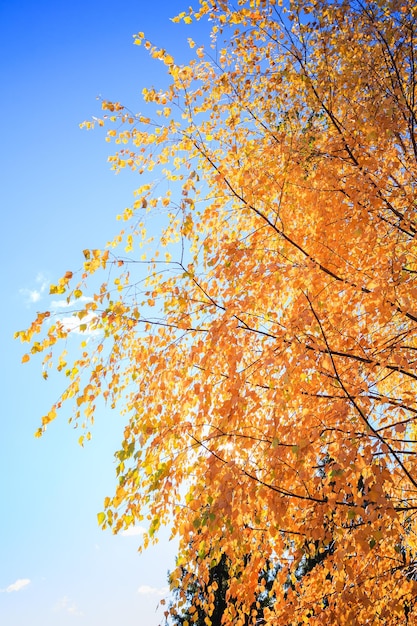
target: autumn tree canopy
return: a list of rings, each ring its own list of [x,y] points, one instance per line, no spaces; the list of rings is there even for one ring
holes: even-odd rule
[[[74,417],[87,437],[100,397],[126,417],[125,437],[116,455],[119,485],[114,495],[106,499],[100,523],[116,532],[136,523],[149,525],[145,543],[154,540],[161,525],[168,524],[181,541],[176,585],[183,565],[202,582],[209,582],[210,568],[227,558],[230,578],[223,624],[255,624],[254,599],[264,592],[266,583],[258,574],[270,563],[280,564],[270,592],[275,602],[263,612],[266,625],[416,624],[417,402],[417,213],[416,4],[410,0],[290,0],[201,0],[200,6],[173,19],[189,23],[192,38],[194,21],[210,19],[213,45],[205,48],[190,39],[190,63],[182,65],[139,33],[135,40],[166,65],[171,84],[164,90],[144,88],[142,113],[131,112],[123,103],[104,102],[101,120],[117,150],[111,160],[114,169],[130,168],[144,178],[132,206],[121,215],[125,228],[104,250],[84,250],[84,270],[66,273],[50,293],[65,293],[86,335],[74,363],[60,352],[73,332],[48,312],[40,314],[29,329],[16,334],[31,345],[27,355],[44,352],[44,376],[57,367],[66,382],[66,391],[43,419],[39,436],[65,402],[74,405]],[[202,602],[210,625],[210,592]]]

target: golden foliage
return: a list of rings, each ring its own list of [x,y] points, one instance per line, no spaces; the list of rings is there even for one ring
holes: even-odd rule
[[[181,561],[207,582],[210,565],[224,554],[231,560],[230,599],[224,624],[254,623],[252,604],[263,588],[259,575],[269,561],[281,564],[272,588],[273,608],[265,610],[265,624],[402,624],[416,621],[417,556],[415,513],[417,509],[416,414],[417,287],[416,200],[417,129],[415,56],[417,7],[409,0],[331,2],[295,0],[284,6],[272,0],[203,1],[198,11],[182,12],[174,21],[212,20],[213,51],[189,44],[194,56],[187,67],[176,65],[173,57],[138,35],[135,40],[166,65],[172,81],[167,90],[143,89],[150,116],[131,113],[119,103],[102,102],[109,140],[120,146],[110,161],[115,170],[127,167],[167,184],[143,185],[121,218],[134,226],[118,235],[105,251],[86,250],[82,280],[69,292],[70,271],[50,291],[80,299],[93,275],[103,270],[110,278],[77,315],[88,317],[96,335],[71,366],[55,361],[70,383],[61,400],[42,421],[51,422],[64,400],[75,400],[75,420],[92,421],[98,397],[123,408],[127,421],[121,448],[116,454],[119,487],[97,519],[116,530],[147,519],[146,544],[165,523],[181,538]],[[50,349],[72,332],[41,317],[19,336],[32,344],[31,353]],[[149,251],[149,274],[142,281],[135,254],[139,246]],[[157,247],[145,229],[153,215],[164,223]],[[317,564],[300,577],[306,559],[316,559]],[[127,253],[115,254],[122,244]]]

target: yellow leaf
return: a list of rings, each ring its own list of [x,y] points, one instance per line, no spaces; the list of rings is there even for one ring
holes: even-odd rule
[[[56,409],[53,407],[48,413],[48,414],[43,417],[42,420],[42,425],[44,426],[51,422],[56,418],[57,414]]]

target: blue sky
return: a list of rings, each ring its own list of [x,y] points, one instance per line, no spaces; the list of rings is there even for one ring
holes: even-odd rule
[[[100,247],[114,235],[118,226],[115,216],[132,203],[132,192],[141,182],[127,171],[116,177],[105,162],[111,149],[104,141],[104,131],[82,132],[78,123],[100,113],[96,96],[121,101],[134,110],[144,110],[140,94],[144,86],[164,86],[165,66],[148,58],[146,51],[133,45],[132,34],[143,30],[150,39],[181,59],[187,58],[187,36],[192,36],[198,42],[207,37],[207,24],[194,28],[174,24],[168,19],[189,5],[181,0],[137,1],[117,4],[106,0],[19,0],[0,0],[1,170],[0,202],[3,238],[0,249],[3,299],[1,318],[1,380],[3,407],[0,441],[0,623],[5,626],[42,626],[91,625],[157,626],[161,615],[154,610],[165,592],[167,571],[174,563],[176,549],[164,533],[158,546],[140,555],[136,552],[139,536],[115,536],[98,528],[96,513],[101,510],[104,497],[111,494],[115,483],[113,457],[121,436],[124,418],[105,410],[98,417],[91,442],[83,449],[77,445],[78,434],[62,419],[53,424],[41,441],[32,437],[41,417],[63,390],[56,380],[44,382],[39,362],[20,365],[24,347],[12,339],[14,331],[27,327],[37,311],[48,307],[47,287],[64,273],[81,265],[83,248]]]

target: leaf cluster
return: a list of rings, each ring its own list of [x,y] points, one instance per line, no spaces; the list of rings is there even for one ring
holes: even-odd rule
[[[281,562],[269,592],[275,601],[262,612],[265,624],[403,624],[417,620],[415,568],[417,492],[416,386],[417,314],[417,215],[416,6],[408,0],[374,1],[291,0],[284,4],[272,0],[202,1],[198,10],[178,15],[183,22],[210,19],[214,47],[206,50],[190,41],[192,60],[185,67],[139,34],[136,41],[166,66],[171,82],[167,90],[144,89],[146,113],[133,113],[119,103],[103,102],[103,125],[109,125],[108,138],[116,147],[110,163],[114,169],[129,168],[155,181],[137,188],[133,205],[120,216],[123,228],[104,250],[84,250],[84,268],[78,273],[67,272],[51,292],[65,293],[85,334],[78,357],[69,363],[59,347],[75,334],[47,311],[17,335],[31,347],[24,359],[43,351],[45,371],[54,366],[66,379],[66,389],[42,422],[38,436],[68,400],[75,408],[73,419],[88,431],[101,398],[124,413],[127,427],[116,460],[118,486],[98,520],[116,532],[138,522],[149,525],[144,543],[155,540],[160,526],[167,523],[180,538],[180,560],[205,589],[209,584],[211,563],[226,561],[229,575],[223,624],[256,624],[252,603],[266,590],[259,575],[271,562]]]

